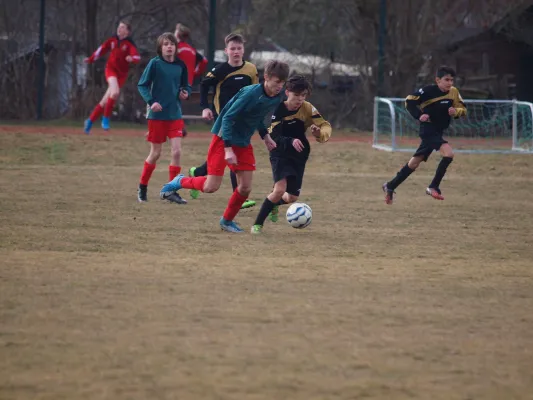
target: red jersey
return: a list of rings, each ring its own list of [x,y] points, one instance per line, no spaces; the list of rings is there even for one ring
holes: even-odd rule
[[[205,71],[208,62],[206,58],[202,55],[196,51],[197,50],[185,42],[179,42],[177,47],[178,57],[180,59],[185,63],[187,69],[189,84],[192,85],[195,78],[202,76]]]
[[[128,37],[121,40],[115,35],[104,42],[87,60],[87,62],[91,63],[102,57],[107,53],[111,52],[106,64],[106,69],[111,69],[120,75],[127,75],[129,70],[129,62],[125,60],[127,56],[132,56],[132,61],[130,62],[137,64],[140,60],[140,56],[134,43],[131,38]]]

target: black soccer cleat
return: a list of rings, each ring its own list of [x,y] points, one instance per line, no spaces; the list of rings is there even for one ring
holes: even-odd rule
[[[385,203],[389,205],[393,204],[394,191],[388,188],[387,183],[384,183],[382,186],[383,191],[385,194]]]
[[[138,201],[142,203],[143,202],[147,202],[147,185],[139,184],[138,193]]]
[[[428,187],[426,190],[426,194],[431,196],[432,197],[437,200],[444,200],[444,197],[441,192],[439,188],[434,188]]]
[[[170,202],[178,204],[187,204],[187,201],[181,197],[178,193],[174,192],[169,192],[171,193],[166,193],[162,195],[162,199],[167,201]]]

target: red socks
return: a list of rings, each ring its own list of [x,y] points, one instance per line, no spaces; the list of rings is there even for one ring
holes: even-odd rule
[[[247,199],[247,197],[241,195],[238,191],[237,188],[233,193],[228,203],[228,205],[222,217],[227,221],[232,221],[240,210],[243,204]]]
[[[206,176],[201,176],[197,177],[186,177],[182,178],[180,183],[182,188],[189,189],[193,189],[198,190],[203,192],[204,185],[207,178]]]
[[[144,166],[140,180],[140,184],[144,185],[148,185],[148,183],[150,179],[152,174],[156,167],[156,164],[149,164],[149,163],[145,161]]]
[[[94,122],[99,119],[102,114],[104,110],[102,106],[98,103],[93,110],[89,117],[90,121]]]
[[[173,180],[181,171],[181,167],[179,166],[177,166],[169,165],[169,181]]]
[[[104,113],[103,112],[104,117],[108,117],[108,119],[111,115],[115,104],[115,99],[109,98],[108,98],[105,106]]]

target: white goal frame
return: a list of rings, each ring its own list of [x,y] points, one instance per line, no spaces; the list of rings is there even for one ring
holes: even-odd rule
[[[476,103],[489,103],[512,104],[512,144],[511,148],[507,150],[503,149],[454,149],[454,152],[467,153],[483,153],[487,154],[494,153],[527,153],[533,154],[533,103],[514,100],[487,100],[468,99],[464,100],[465,105]],[[397,146],[397,140],[396,126],[397,120],[394,102],[405,101],[405,98],[395,98],[375,97],[374,104],[373,137],[373,148],[385,151],[413,152],[416,148],[407,148]],[[532,125],[531,140],[529,144],[529,148],[525,148],[520,146],[518,138],[518,128],[517,111],[519,105],[528,106],[531,114]],[[390,127],[390,145],[379,143],[379,134],[384,135],[379,130],[379,108],[381,102],[389,107],[391,124]]]

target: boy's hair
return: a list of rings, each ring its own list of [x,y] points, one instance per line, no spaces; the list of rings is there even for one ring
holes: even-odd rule
[[[277,60],[269,60],[266,65],[264,69],[265,74],[270,77],[274,77],[274,76],[278,78],[282,81],[286,81],[289,75],[290,69],[288,64]]]
[[[191,33],[189,28],[184,25],[180,23],[179,22],[176,26],[176,29],[175,34],[178,39],[182,41],[189,39]]]
[[[126,27],[129,33],[131,33],[132,30],[131,25],[128,21],[122,20],[120,22],[119,20],[119,25],[122,24],[124,24]]]
[[[178,42],[174,34],[170,32],[167,32],[160,35],[157,40],[157,53],[161,58],[162,56],[162,47],[165,40],[167,40],[173,43],[177,46]]]
[[[246,43],[245,42],[244,38],[241,34],[237,33],[229,33],[225,38],[225,42],[226,48],[230,42],[234,42],[242,44]]]
[[[292,75],[287,81],[286,86],[286,90],[293,93],[300,94],[306,91],[310,94],[312,90],[312,86],[305,76],[301,75]]]
[[[436,77],[441,78],[447,75],[449,75],[455,78],[456,74],[455,70],[453,68],[446,66],[441,66],[437,69],[436,76]]]

